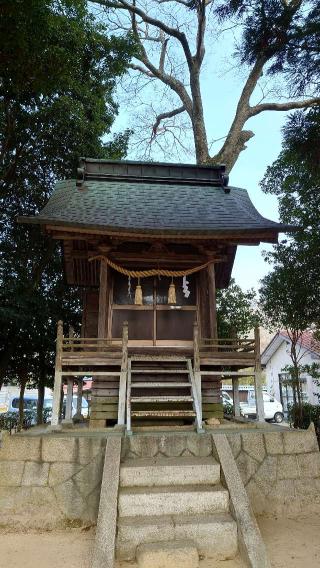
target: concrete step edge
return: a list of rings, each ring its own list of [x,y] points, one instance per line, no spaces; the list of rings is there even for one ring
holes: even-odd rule
[[[172,515],[156,515],[145,517],[147,516],[124,516],[119,518],[117,523],[119,527],[133,527],[141,527],[145,526],[149,527],[153,525],[158,526],[169,524],[175,526],[179,525],[192,524],[198,525],[201,524],[208,525],[212,524],[231,523],[236,523],[231,514],[229,513],[224,513],[216,512],[218,513],[208,514]]]

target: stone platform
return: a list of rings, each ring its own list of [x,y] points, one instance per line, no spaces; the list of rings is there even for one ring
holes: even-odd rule
[[[48,529],[82,525],[95,524],[97,518],[106,441],[109,436],[120,435],[113,430],[87,431],[82,429],[55,433],[32,429],[26,433],[2,436],[0,451],[0,525],[17,529],[22,528]],[[227,437],[252,506],[257,514],[295,517],[304,514],[320,512],[320,455],[313,426],[307,431],[298,431],[266,424],[260,427],[235,425],[231,428],[221,427],[207,428],[207,433],[224,433]],[[172,458],[197,455],[207,457],[213,454],[210,437],[182,431],[170,432],[143,431],[133,437],[122,439],[122,458],[166,456]]]

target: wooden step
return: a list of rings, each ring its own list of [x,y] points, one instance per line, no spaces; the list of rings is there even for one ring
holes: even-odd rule
[[[161,369],[157,368],[153,369],[140,369],[132,368],[130,373],[141,374],[185,374],[190,372],[186,369]]]
[[[106,376],[119,377],[121,373],[120,371],[116,372],[104,371],[95,372],[91,371],[74,371],[70,370],[72,371],[63,371],[61,374],[64,376],[89,376],[93,377],[98,376],[102,376],[100,377]]]
[[[158,410],[140,411],[134,410],[130,413],[134,417],[169,417],[167,418],[176,417],[192,417],[197,416],[195,412],[191,410]]]
[[[191,388],[191,384],[186,382],[138,382],[134,383],[135,382],[131,383],[131,388]]]
[[[115,359],[96,357],[93,353],[91,357],[74,357],[70,358],[63,355],[62,358],[62,365],[65,366],[105,366],[121,366],[121,358]]]
[[[164,363],[168,362],[170,363],[174,362],[174,363],[183,361],[185,362],[187,361],[186,357],[175,355],[131,355],[130,357],[131,361],[141,361],[139,362],[146,361],[158,361],[156,362],[163,361]]]
[[[194,399],[190,396],[172,396],[161,395],[157,396],[150,396],[132,397],[131,400],[132,403],[153,402],[192,402],[193,400]]]

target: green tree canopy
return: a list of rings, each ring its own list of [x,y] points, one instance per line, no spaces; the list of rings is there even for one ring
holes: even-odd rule
[[[26,377],[44,385],[52,378],[56,321],[60,318],[74,324],[79,320],[80,293],[64,286],[59,245],[51,241],[36,227],[16,224],[16,215],[34,215],[46,203],[56,180],[74,176],[78,158],[83,155],[105,158],[121,158],[125,155],[128,136],[127,131],[104,144],[102,137],[109,133],[118,110],[114,97],[117,78],[123,74],[134,47],[130,34],[121,38],[111,36],[105,26],[98,25],[88,11],[85,0],[13,0],[3,3],[0,24],[2,55],[0,59],[0,139],[1,175],[0,198],[1,202],[0,335],[0,388],[3,378]]]
[[[262,280],[261,296],[264,309],[275,326],[297,329],[304,329],[312,324],[320,325],[320,299],[318,291],[318,285],[320,277],[320,197],[319,188],[320,180],[319,143],[320,113],[319,109],[313,109],[306,112],[297,112],[289,118],[283,132],[283,148],[277,160],[268,169],[262,184],[264,191],[278,196],[281,221],[297,226],[297,230],[275,247],[273,251],[265,257],[273,267],[273,271]]]
[[[239,285],[232,279],[228,288],[221,290],[217,290],[217,310],[218,332],[218,337],[225,338],[245,338],[248,334],[258,323],[258,316],[255,301],[256,294],[253,290],[243,291]]]
[[[300,338],[304,330],[312,326],[320,327],[320,304],[319,289],[320,267],[320,201],[319,186],[320,180],[319,141],[320,114],[319,109],[313,109],[306,112],[297,112],[289,118],[283,132],[283,148],[278,158],[268,170],[262,184],[263,189],[278,196],[281,221],[295,225],[298,229],[273,249],[265,258],[272,265],[273,269],[262,281],[260,292],[261,304],[268,323],[273,327],[286,330],[291,340],[290,353],[292,364],[286,369],[290,374],[294,400],[297,406],[296,425],[301,427],[303,422],[303,400],[300,376],[303,371],[301,360]]]

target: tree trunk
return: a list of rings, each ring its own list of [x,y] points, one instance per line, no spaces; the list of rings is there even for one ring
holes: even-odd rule
[[[19,406],[19,414],[18,427],[18,431],[22,431],[21,430],[23,426],[24,416],[24,397],[25,389],[27,381],[27,377],[26,373],[21,376],[20,385]]]
[[[191,119],[193,128],[196,158],[197,164],[207,164],[210,160],[208,145],[207,136],[204,118],[199,76],[199,70],[195,70],[190,73],[190,84],[193,102]]]
[[[44,420],[43,419],[43,409],[44,401],[45,389],[45,385],[43,380],[41,376],[39,382],[38,387],[38,391],[37,412],[37,425],[39,425],[43,424]]]

